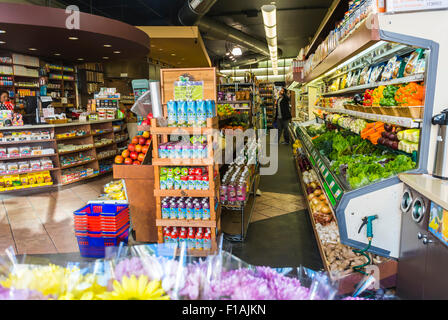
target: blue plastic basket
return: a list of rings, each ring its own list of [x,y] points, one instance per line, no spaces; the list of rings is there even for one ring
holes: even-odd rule
[[[123,241],[126,245],[128,241],[129,229],[130,228],[126,228],[122,233],[117,236],[113,236],[109,237],[101,233],[86,233],[82,236],[77,236],[78,246],[82,257],[93,258],[105,258],[105,248],[112,246],[118,246]],[[92,236],[96,234],[98,236]]]

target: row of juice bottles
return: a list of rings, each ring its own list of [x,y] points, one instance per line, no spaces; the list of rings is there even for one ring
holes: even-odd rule
[[[162,200],[162,219],[197,220],[210,220],[210,205],[209,198],[176,197],[167,197]]]
[[[176,243],[181,247],[185,242],[188,249],[205,250],[211,250],[212,246],[211,233],[211,228],[204,228],[200,227],[198,228],[188,227],[190,228],[182,227],[163,227],[163,235],[164,243]]]
[[[167,102],[168,126],[171,127],[205,127],[207,122],[207,118],[213,118],[216,114],[216,108],[214,100],[201,100],[177,101],[171,100]]]

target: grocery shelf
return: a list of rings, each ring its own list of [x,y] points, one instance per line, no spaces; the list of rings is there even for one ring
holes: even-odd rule
[[[213,165],[214,161],[213,157],[212,159],[207,158],[199,159],[182,159],[160,158],[153,158],[152,163],[152,165],[165,166],[208,166]]]
[[[61,155],[65,155],[74,153],[86,151],[94,149],[94,147],[88,147],[90,148],[85,148],[74,150],[63,152],[61,152],[57,153],[61,156]]]
[[[55,156],[58,154],[54,153],[53,154],[49,154],[33,155],[26,156],[8,157],[0,157],[0,161],[11,160],[19,160],[30,159],[37,158],[48,157]]]
[[[99,145],[94,144],[96,145],[94,145],[96,149],[97,149],[113,145],[113,144],[117,144],[116,143],[115,141],[110,143]]]
[[[106,159],[113,158],[117,155],[111,155],[103,157],[98,157],[97,160],[100,161]]]
[[[49,168],[47,169],[43,169],[27,171],[22,171],[11,173],[0,173],[0,176],[14,175],[19,174],[38,173],[40,172],[51,171],[55,171],[61,169],[59,168]]]
[[[350,115],[356,117],[374,121],[380,121],[386,123],[397,125],[410,128],[419,128],[421,123],[422,123],[422,119],[416,119],[404,117],[400,117],[368,113],[344,109],[340,109],[326,108],[318,106],[315,106],[315,108],[324,111],[332,113],[340,113]]]
[[[250,103],[253,101],[249,100],[237,100],[235,101],[231,100],[228,100],[224,101],[218,101],[217,104],[237,104]]]
[[[66,169],[79,166],[91,163],[97,160],[98,159],[94,159],[90,160],[78,163],[72,164],[65,166],[61,166],[61,169]]]
[[[45,140],[30,140],[16,141],[0,142],[0,145],[9,145],[22,144],[39,143],[53,142],[57,140],[53,139],[47,139]]]
[[[75,139],[84,138],[92,136],[91,134],[85,134],[87,135],[74,136],[70,137],[58,138],[55,140],[60,141],[71,140]]]
[[[85,180],[99,176],[101,174],[94,174],[94,175],[83,177],[76,180],[70,181],[71,182],[62,183],[63,186],[71,184]]]
[[[38,186],[34,187],[22,188],[11,190],[0,191],[1,196],[2,195],[4,194],[15,193],[23,191],[39,190],[44,189],[48,190],[54,188],[55,188],[59,185],[53,184],[52,185]]]
[[[385,86],[405,83],[422,81],[425,79],[425,75],[423,73],[419,73],[411,76],[393,79],[388,81],[383,81],[370,83],[362,85],[350,87],[348,88],[332,92],[323,93],[322,96],[326,97],[327,96],[332,96],[363,91],[367,89],[375,88],[379,86]]]
[[[218,221],[208,220],[191,220],[183,219],[185,220],[173,219],[156,219],[156,226],[163,226],[184,227],[201,227],[212,228],[216,228],[217,222]]]
[[[98,136],[111,133],[114,133],[114,131],[106,131],[108,132],[104,132],[96,133],[92,134],[92,136]]]

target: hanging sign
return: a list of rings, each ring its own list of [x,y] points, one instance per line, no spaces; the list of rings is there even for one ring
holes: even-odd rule
[[[448,8],[448,0],[387,0],[386,8],[388,12],[397,12],[418,11],[433,10],[440,9],[444,9]]]

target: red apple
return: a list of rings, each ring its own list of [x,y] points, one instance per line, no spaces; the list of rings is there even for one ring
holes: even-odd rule
[[[144,153],[140,153],[138,156],[137,160],[141,162],[143,162],[145,158],[145,154]]]
[[[134,151],[130,153],[130,157],[131,159],[136,160],[138,157],[138,153]]]
[[[129,165],[133,164],[133,160],[130,158],[125,158],[124,163],[124,164]]]
[[[128,149],[130,152],[134,152],[135,150],[135,144],[132,143],[128,145]]]
[[[131,143],[132,144],[138,144],[139,140],[140,139],[136,136],[132,138]]]
[[[127,157],[128,159],[130,155],[130,151],[126,149],[126,150],[123,151],[121,155],[122,157],[126,159]]]
[[[147,153],[149,149],[149,145],[146,145],[142,147],[142,153],[145,154]]]
[[[133,165],[140,165],[141,164],[140,161],[136,160],[133,162]]]
[[[149,146],[151,143],[151,139],[147,139],[145,145]]]
[[[139,144],[141,145],[145,145],[147,139],[143,137],[142,137],[140,138],[139,139]]]
[[[137,153],[141,153],[142,151],[142,145],[138,144],[139,145],[135,145],[135,150]]]

